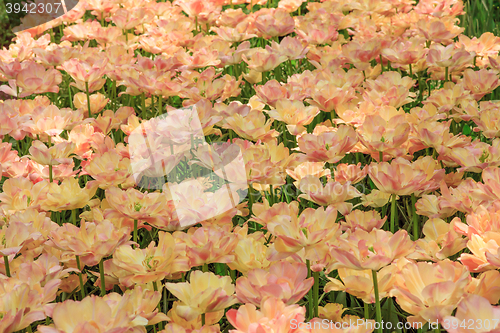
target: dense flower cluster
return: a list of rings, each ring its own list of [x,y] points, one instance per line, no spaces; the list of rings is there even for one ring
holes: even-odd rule
[[[449,332],[500,332],[500,103],[489,96],[500,84],[500,38],[488,32],[474,39],[464,35],[457,16],[464,14],[463,0],[327,0],[313,3],[302,0],[81,0],[75,8],[59,18],[18,33],[12,45],[0,51],[0,91],[14,97],[0,102],[0,332],[81,333],[220,333],[265,333],[382,332],[372,323],[390,320],[423,325],[436,323]],[[335,323],[358,322],[355,326],[325,329],[318,325],[325,319]],[[199,122],[174,111],[189,108],[198,114]],[[161,117],[171,114],[175,122],[164,124]],[[189,131],[198,126],[203,140]],[[242,162],[243,169],[230,164],[232,160]]]

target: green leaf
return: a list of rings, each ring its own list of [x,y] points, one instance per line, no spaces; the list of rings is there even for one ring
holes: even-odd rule
[[[396,308],[393,302],[394,302],[392,298],[387,298],[389,299],[386,299],[381,309],[382,311],[382,318],[385,324],[385,327],[384,327],[387,332],[394,332],[402,333],[402,329],[397,326],[400,321],[396,312]]]
[[[347,307],[347,293],[342,291],[343,292],[339,292],[339,294],[338,294],[335,302],[341,304],[345,307]]]
[[[467,136],[471,133],[472,133],[472,131],[471,127],[467,124],[465,124],[463,128],[463,134]]]

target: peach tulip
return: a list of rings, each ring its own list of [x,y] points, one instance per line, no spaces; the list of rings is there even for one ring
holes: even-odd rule
[[[188,321],[195,319],[202,314],[220,311],[238,302],[234,294],[235,288],[232,284],[229,276],[220,277],[210,272],[193,271],[190,275],[190,282],[178,283],[166,283],[165,286],[170,292],[182,302],[182,305],[178,305],[177,312],[180,317]]]
[[[185,248],[190,267],[201,266],[201,265],[215,262],[224,263],[233,262],[234,256],[232,253],[236,246],[238,241],[237,235],[231,233],[228,225],[221,227],[213,225],[207,225],[209,226],[197,228],[193,227],[189,229],[187,233],[178,231],[173,234]]]
[[[309,161],[316,162],[323,161],[331,163],[336,163],[342,159],[355,145],[357,141],[356,133],[352,127],[346,126],[340,126],[337,128],[325,128],[322,126],[316,126],[312,134],[305,133],[298,138],[297,141],[300,150],[308,156]]]
[[[93,295],[85,298],[81,301],[66,300],[65,302],[59,303],[53,308],[51,315],[54,323],[50,326],[39,326],[37,330],[41,333],[66,333],[103,332],[110,331],[124,333],[144,333],[148,320],[140,315],[121,309],[127,302],[121,302],[117,303],[113,302],[113,298],[121,299],[121,301],[127,301],[132,304],[127,296],[116,296],[109,294],[104,298]],[[78,312],[78,316],[73,315]]]
[[[316,115],[320,112],[318,108],[313,106],[305,107],[301,101],[297,101],[281,100],[281,99],[276,102],[276,108],[266,112],[273,118],[279,121],[283,121],[287,126],[288,131],[293,135],[300,134],[306,130],[304,126],[310,124]]]
[[[62,76],[60,72],[54,69],[50,69],[46,70],[45,66],[30,61],[26,67],[19,71],[16,77],[16,83],[21,92],[18,97],[22,98],[34,94],[39,94],[49,92],[58,93],[59,89],[58,85],[62,82]],[[4,87],[3,85],[0,90]]]
[[[80,228],[70,223],[66,223],[51,233],[49,238],[55,247],[64,251],[68,251],[76,255],[80,256],[81,261],[84,265],[91,266],[97,265],[103,258],[112,255],[117,247],[125,244],[129,242],[130,234],[130,230],[126,227],[118,229],[108,220],[104,220],[98,223],[89,223],[82,220]]]
[[[480,333],[487,332],[498,332],[500,329],[499,317],[500,319],[500,307],[490,305],[487,299],[477,295],[467,295],[459,304],[455,316],[446,316],[443,320],[443,327],[450,333],[465,333],[476,332]],[[470,323],[475,323],[471,326],[467,325]]]
[[[335,181],[342,183],[340,184],[344,184],[349,181],[351,184],[355,184],[361,181],[366,177],[368,169],[364,167],[361,169],[361,161],[357,164],[345,164],[347,163],[338,164],[334,170],[334,177]]]
[[[265,116],[261,111],[253,110],[244,117],[238,114],[231,115],[232,117],[225,119],[226,123],[223,127],[231,129],[243,138],[245,139],[254,141],[261,140],[265,142],[272,140],[280,134],[275,129],[271,130],[272,120],[266,120]]]
[[[131,287],[135,284],[144,284],[159,281],[167,277],[174,277],[180,272],[189,271],[188,260],[179,250],[183,247],[177,247],[172,235],[161,230],[158,234],[159,238],[158,244],[156,247],[155,242],[151,242],[148,247],[144,249],[136,248],[134,249],[128,245],[119,246],[115,251],[113,255],[113,264],[122,269],[124,273],[119,279],[120,283],[127,287]]]
[[[129,158],[124,158],[115,150],[103,153],[102,155],[94,156],[88,165],[82,168],[85,172],[80,174],[88,174],[98,182],[100,188],[105,190],[112,186],[115,187],[120,185],[125,188],[135,185],[135,181],[131,178],[132,170]]]
[[[289,13],[284,10],[280,9],[276,9],[271,12],[262,14],[257,16],[254,23],[256,28],[265,36],[268,38],[271,37],[284,36],[294,31],[295,25],[294,21],[292,17]]]
[[[354,210],[345,216],[345,222],[341,221],[342,226],[342,230],[352,229],[353,231],[357,228],[370,232],[376,228],[381,229],[387,219],[387,215],[382,219],[380,215],[376,210],[364,211],[358,210]]]
[[[304,249],[305,251],[305,257],[311,260],[319,260],[318,256],[322,256],[322,252],[321,247],[328,241],[333,241],[340,234],[340,225],[336,222],[337,210],[331,206],[325,208],[321,207],[316,210],[309,208],[305,209],[299,216],[295,215],[290,216],[284,215],[279,215],[272,219],[266,226],[270,233],[277,237],[274,244],[278,256],[274,260],[285,258]]]
[[[227,313],[227,319],[235,329],[230,333],[256,333],[260,332],[267,333],[275,332],[292,333],[304,333],[308,332],[298,327],[304,325],[305,313],[305,308],[295,304],[287,306],[283,301],[275,298],[268,298],[262,302],[260,310],[257,310],[255,305],[251,304],[247,304],[240,306],[238,310],[234,309],[230,309]]]
[[[408,256],[417,259],[424,259],[436,261],[442,260],[451,256],[457,253],[466,247],[467,241],[465,238],[460,237],[456,230],[456,221],[455,219],[448,223],[439,218],[431,218],[425,222],[422,231],[425,237],[416,241],[416,246],[415,257],[412,255]]]
[[[307,268],[305,264],[301,263],[292,263],[285,261],[279,261],[270,265],[267,271],[262,269],[254,269],[249,271],[245,276],[241,277],[236,280],[236,296],[241,303],[250,303],[259,306],[263,300],[270,297],[274,297],[283,301],[287,306],[295,303],[302,299],[314,283],[314,278],[307,278]]]
[[[339,276],[342,281],[329,277],[328,276],[329,282],[325,286],[325,292],[338,291],[343,291],[360,298],[366,303],[376,303],[373,284],[372,271],[370,270],[361,270],[345,268],[339,268],[338,271]],[[389,296],[389,292],[392,290],[395,280],[396,266],[390,265],[382,268],[377,274],[377,278],[379,297],[381,299]]]
[[[411,240],[405,230],[400,230],[393,234],[391,232],[378,229],[373,229],[370,233],[359,228],[354,231],[349,230],[336,240],[336,242],[330,245],[330,253],[334,259],[327,269],[329,271],[339,268],[349,268],[361,270],[369,269],[375,271],[377,271],[393,262],[395,260],[406,256],[410,254],[414,251],[415,245]]]
[[[343,215],[347,215],[352,209],[353,205],[345,202],[349,200],[362,196],[360,192],[348,182],[342,185],[341,183],[330,180],[324,186],[317,177],[309,175],[301,179],[299,186],[300,191],[304,193],[299,195],[299,198],[303,198],[324,206],[332,206],[338,209]]]
[[[500,272],[497,270],[489,270],[482,273],[475,279],[474,276],[466,288],[466,291],[471,294],[475,294],[481,296],[485,298],[492,304],[497,304],[500,299]]]
[[[96,193],[98,186],[97,182],[93,181],[87,182],[85,188],[81,189],[78,180],[72,177],[70,177],[63,180],[61,184],[51,183],[45,183],[47,187],[45,188],[46,198],[40,203],[40,208],[46,211],[56,211],[77,209],[85,207],[89,201]]]
[[[61,68],[67,72],[76,82],[70,84],[74,86],[80,90],[85,92],[87,91],[86,84],[88,85],[88,92],[91,93],[98,90],[102,88],[105,83],[105,79],[102,79],[102,77],[105,73],[105,66],[107,62],[107,58],[100,63],[96,63],[92,64],[86,61],[79,59],[75,58],[64,62]]]
[[[434,322],[438,321],[442,324],[445,317],[450,315],[461,299],[465,294],[465,288],[471,279],[470,275],[465,266],[455,262],[446,259],[437,263],[419,262],[410,262],[404,266],[396,275],[396,282],[393,289],[390,294],[396,297],[397,303],[406,311],[413,315],[407,319],[412,322]]]
[[[212,325],[217,324],[224,315],[224,310],[219,311],[215,312],[205,313],[205,326],[202,325],[202,315],[200,315],[194,319],[190,321],[188,321],[182,318],[177,311],[180,309],[182,311],[182,301],[174,301],[171,308],[167,313],[170,323],[178,325],[187,330],[193,330],[200,329],[203,327],[207,328]],[[171,333],[176,333],[179,331],[175,331]]]
[[[75,148],[75,144],[68,141],[64,141],[56,144],[49,148],[45,144],[38,140],[34,141],[29,149],[31,156],[28,156],[34,161],[43,165],[57,165],[61,163],[68,164],[72,162],[72,159],[68,157],[73,153]]]

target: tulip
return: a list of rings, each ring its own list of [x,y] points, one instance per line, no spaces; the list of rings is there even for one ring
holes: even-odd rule
[[[177,310],[178,315],[185,320],[190,321],[196,318],[200,315],[212,312],[217,312],[238,302],[234,294],[235,288],[232,284],[229,276],[220,277],[210,272],[193,271],[190,275],[190,282],[178,283],[166,283],[165,285],[168,290],[182,302],[182,305],[178,305]]]
[[[246,276],[236,279],[236,296],[241,303],[250,303],[260,307],[262,300],[270,297],[274,297],[283,301],[287,306],[295,303],[302,299],[314,283],[314,278],[306,278],[308,274],[306,265],[301,263],[290,263],[286,261],[281,261],[271,264],[267,271],[260,269],[254,269],[247,272]]]
[[[416,322],[434,322],[438,321],[442,324],[444,318],[450,315],[460,300],[466,294],[464,289],[471,279],[470,275],[465,266],[447,259],[436,263],[420,262],[410,262],[404,266],[396,276],[396,282],[393,289],[390,294],[395,297],[399,305],[406,311],[414,315],[408,318],[409,321]]]
[[[297,330],[298,327],[304,325],[304,318],[305,309],[295,304],[287,306],[284,302],[275,298],[270,298],[263,301],[259,311],[254,304],[247,304],[240,306],[238,310],[234,309],[229,310],[226,315],[228,320],[235,329],[230,333],[259,332],[272,332],[295,333],[307,333],[301,329]]]
[[[188,260],[179,250],[183,247],[176,246],[176,242],[171,234],[161,231],[158,233],[159,239],[158,245],[155,247],[155,242],[151,242],[148,247],[144,249],[136,248],[134,249],[128,245],[119,246],[115,251],[113,255],[113,264],[124,271],[119,278],[120,283],[127,287],[131,287],[135,284],[155,283],[167,277],[172,277],[181,272],[189,271]]]
[[[490,305],[488,300],[478,295],[467,295],[459,304],[455,316],[446,316],[443,320],[443,326],[449,333],[482,332],[493,332],[498,331],[500,324],[498,318],[500,318],[500,307]],[[470,327],[466,326],[462,323],[469,323],[471,322],[477,324]]]

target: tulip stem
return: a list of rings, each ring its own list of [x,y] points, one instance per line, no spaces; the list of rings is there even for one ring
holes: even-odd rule
[[[418,216],[416,212],[416,198],[414,194],[412,194],[411,197],[412,212],[413,224],[413,233],[414,241],[418,240],[419,238],[419,221]]]
[[[396,194],[392,194],[391,211],[391,220],[390,229],[391,233],[394,233],[395,231],[396,211]]]
[[[313,297],[313,291],[311,288],[308,292],[308,300],[309,298],[308,307],[308,314],[309,320],[313,318],[313,305],[312,301]],[[306,259],[306,260],[308,275],[307,277],[310,278],[311,276],[310,262],[309,259]]]
[[[74,108],[72,96],[71,91],[70,80],[68,80],[68,91],[69,99],[70,107],[73,111]]]
[[[133,240],[136,244],[137,242],[137,237],[138,239],[137,232],[138,226],[137,228],[138,223],[137,219],[134,219],[134,225],[133,236]]]
[[[9,262],[8,256],[4,255],[3,257],[4,259],[6,275],[7,277],[11,277]]]
[[[87,97],[88,111],[88,118],[91,118],[91,107],[90,100],[89,89],[88,82],[85,82],[86,92]]]
[[[445,73],[444,82],[446,83],[448,80],[448,71],[449,71],[448,67],[445,67]]]
[[[366,320],[370,319],[369,316],[369,304],[365,302],[364,303],[364,317]]]
[[[319,272],[313,272],[314,281],[313,290],[313,301],[314,313],[314,317],[318,317],[318,310],[319,286]]]
[[[201,314],[201,317],[202,327],[205,326],[205,313]]]
[[[99,263],[100,276],[101,282],[101,297],[106,295],[105,283],[104,270],[103,263],[104,259],[103,257]]]
[[[158,286],[157,281],[154,281],[152,282],[154,291],[157,292],[158,290]],[[159,302],[157,306],[158,310],[158,314],[159,313],[162,311],[161,306],[161,302]],[[163,330],[163,322],[159,322],[158,325],[160,330]],[[162,287],[163,289],[163,286]],[[161,292],[160,293],[161,295]]]
[[[208,272],[208,264],[206,263],[205,262],[202,266],[202,272]]]
[[[378,328],[376,328],[377,333],[382,333],[382,326],[381,328],[382,323],[381,308],[380,303],[378,286],[377,273],[375,270],[372,270],[372,277],[374,289],[376,308],[376,322],[378,322]]]
[[[116,102],[117,97],[116,86],[116,82],[114,79],[112,82],[112,106],[113,112],[116,112],[116,108],[117,100]]]
[[[162,113],[163,115],[162,106],[162,97],[161,93],[158,97],[158,106],[160,116]]]
[[[379,163],[382,163],[383,161],[383,152],[381,151],[379,151]]]
[[[83,281],[81,265],[79,256],[77,255],[76,254],[76,259],[77,267],[79,271],[79,275],[80,289],[82,300],[86,297],[85,292],[83,285],[84,287]]]
[[[146,116],[146,105],[145,101],[146,97],[145,98],[145,93],[142,93],[141,97],[142,105],[142,112],[141,114],[144,119]]]
[[[53,181],[53,168],[52,164],[49,164],[49,182],[52,183]]]

